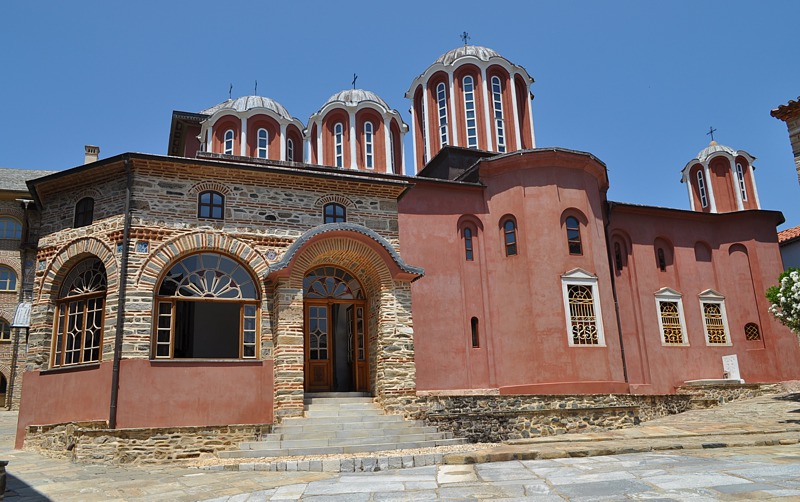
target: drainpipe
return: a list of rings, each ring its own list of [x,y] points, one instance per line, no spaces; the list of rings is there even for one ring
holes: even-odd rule
[[[611,212],[614,202],[606,202],[606,222],[604,225],[604,229],[606,244],[612,291],[616,317],[616,322],[618,330],[620,347],[623,370],[624,381],[627,385],[629,383],[622,331],[620,313],[614,269],[614,263],[612,253],[612,248],[608,229],[610,225]]]
[[[127,285],[127,276],[130,241],[131,209],[133,174],[131,169],[129,156],[125,155],[124,160],[126,179],[126,196],[124,206],[124,221],[121,263],[119,274],[117,316],[115,330],[115,338],[112,375],[110,406],[108,425],[109,429],[115,429],[117,420],[117,409],[119,393],[120,363],[122,350],[124,330],[124,315]]]
[[[21,277],[20,286],[21,286],[18,305],[26,301],[26,268],[25,263],[29,253],[29,241],[30,231],[28,205],[34,201],[27,199],[15,199],[22,204],[24,213],[23,219],[24,225],[24,234],[22,235],[21,256]],[[12,357],[7,390],[6,407],[10,411],[13,407],[13,396],[17,370],[19,343],[20,333],[23,329],[18,327],[15,330],[14,340],[12,350]],[[26,328],[26,340],[27,336],[29,328]]]

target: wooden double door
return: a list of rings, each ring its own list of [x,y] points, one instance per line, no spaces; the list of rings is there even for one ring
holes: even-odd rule
[[[305,369],[304,374],[305,390],[311,392],[332,392],[368,391],[369,374],[366,326],[366,302],[362,300],[344,300],[320,299],[318,300],[306,300],[304,306],[304,347]]]

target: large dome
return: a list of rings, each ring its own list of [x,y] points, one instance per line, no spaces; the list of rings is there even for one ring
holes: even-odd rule
[[[383,99],[378,96],[374,92],[361,89],[348,89],[339,92],[333,95],[325,102],[324,106],[334,102],[355,103],[359,103],[365,101],[370,101],[375,102],[383,106],[386,110],[390,110],[389,106]]]
[[[488,61],[494,57],[501,57],[500,54],[492,49],[480,46],[470,45],[466,45],[464,46],[460,46],[445,53],[435,60],[434,64],[439,63],[445,65],[449,65],[459,58],[467,56],[472,56],[484,61]]]
[[[252,109],[263,108],[273,111],[281,117],[288,120],[292,120],[291,116],[283,106],[271,98],[259,96],[244,96],[236,99],[230,99],[200,112],[201,114],[212,115],[221,110],[233,110],[237,112],[244,112]]]
[[[704,162],[714,154],[720,152],[728,153],[733,156],[736,156],[736,151],[728,146],[718,144],[717,142],[712,140],[709,145],[698,153],[697,158],[699,161]]]

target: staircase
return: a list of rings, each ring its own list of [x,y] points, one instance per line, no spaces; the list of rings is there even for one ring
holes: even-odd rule
[[[240,443],[240,450],[218,452],[219,458],[298,457],[313,455],[332,455],[422,448],[438,446],[466,444],[466,439],[452,438],[452,433],[442,433],[420,421],[406,421],[396,415],[386,415],[365,393],[334,393],[314,394],[306,393],[303,417],[287,418],[260,441]]]

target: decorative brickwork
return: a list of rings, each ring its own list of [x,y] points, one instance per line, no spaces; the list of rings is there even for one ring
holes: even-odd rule
[[[325,205],[329,203],[336,203],[348,208],[354,207],[354,203],[348,198],[337,194],[331,195],[326,195],[319,198],[315,203],[315,207],[321,208]]]

